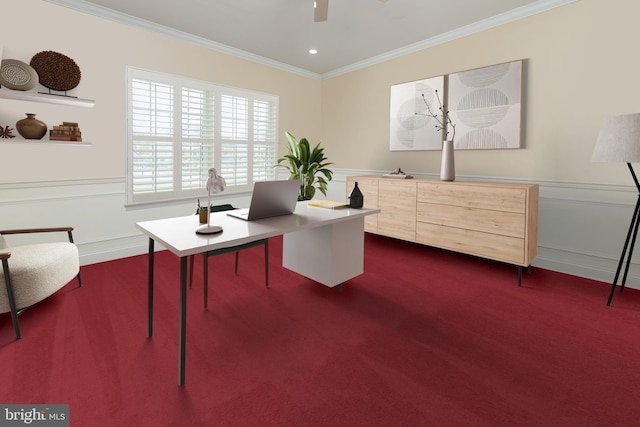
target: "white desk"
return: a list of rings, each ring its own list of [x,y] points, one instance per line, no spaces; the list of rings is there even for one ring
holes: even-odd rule
[[[308,206],[306,202],[298,202],[294,214],[255,221],[246,221],[228,216],[225,212],[212,213],[210,223],[223,226],[223,233],[212,235],[199,235],[194,232],[200,223],[197,215],[141,222],[135,226],[149,237],[148,310],[148,337],[152,337],[153,315],[154,258],[154,241],[180,257],[180,311],[178,384],[183,385],[185,381],[187,266],[187,256],[271,237],[283,235],[283,266],[304,276],[330,287],[339,286],[345,281],[363,273],[364,257],[364,216],[379,213],[378,209],[328,209]]]

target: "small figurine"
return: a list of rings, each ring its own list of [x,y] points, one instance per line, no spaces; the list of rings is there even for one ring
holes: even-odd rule
[[[0,138],[7,139],[13,138],[16,136],[12,134],[13,128],[6,126],[3,128],[1,125],[0,128]]]
[[[396,168],[396,169],[388,173],[383,174],[383,177],[387,178],[404,179],[410,179],[414,177],[411,175],[406,174],[401,168]]]

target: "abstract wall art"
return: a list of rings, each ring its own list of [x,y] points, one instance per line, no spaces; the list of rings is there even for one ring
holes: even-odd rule
[[[522,80],[523,60],[511,62],[470,70],[449,75],[447,104],[452,122],[456,125],[455,149],[500,149],[521,148],[521,118]]]
[[[442,150],[442,133],[437,131],[435,119],[428,115],[427,104],[428,102],[432,111],[438,111],[439,104],[436,95],[436,89],[441,97],[444,92],[444,76],[435,77],[391,86],[390,97],[390,151],[431,150]]]

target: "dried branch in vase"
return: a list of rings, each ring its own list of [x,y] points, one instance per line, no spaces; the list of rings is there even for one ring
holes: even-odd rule
[[[426,99],[424,93],[422,95],[423,102],[425,103],[428,113],[428,114],[415,112],[415,115],[420,115],[427,116],[431,117],[435,119],[437,123],[435,126],[438,132],[443,131],[446,139],[447,139],[450,132],[452,134],[450,139],[453,141],[455,137],[455,124],[451,120],[448,110],[441,100],[437,90],[435,90],[436,98],[438,101],[440,116],[432,111],[430,103]],[[451,128],[451,132],[448,130]]]

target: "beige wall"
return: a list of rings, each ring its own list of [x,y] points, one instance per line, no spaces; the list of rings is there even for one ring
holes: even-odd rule
[[[22,0],[3,3],[0,43],[4,48],[3,57],[27,61],[41,50],[55,50],[73,58],[82,69],[82,81],[72,94],[97,101],[95,108],[87,109],[0,99],[0,125],[12,125],[30,111],[51,125],[64,121],[78,121],[89,147],[37,144],[0,144],[0,225],[4,228],[58,225],[73,225],[83,265],[146,252],[146,240],[134,226],[139,221],[193,213],[195,200],[172,205],[125,208],[126,129],[125,70],[128,65],[279,95],[280,99],[280,141],[286,130],[324,144],[336,171],[328,197],[337,200],[344,198],[346,174],[390,170],[399,166],[407,171],[431,177],[439,172],[439,151],[389,152],[389,89],[394,84],[520,59],[526,60],[525,136],[524,149],[457,151],[455,164],[459,177],[528,180],[540,183],[539,250],[534,265],[606,281],[611,280],[637,195],[626,166],[618,164],[593,164],[590,159],[600,122],[605,115],[640,111],[637,78],[640,68],[635,42],[640,39],[640,2],[625,0],[583,0],[448,43],[333,78],[315,79],[231,56],[152,32],[82,13],[41,0]],[[217,201],[245,207],[249,196],[221,194]],[[640,289],[640,265],[631,263],[631,285]]]
[[[0,182],[14,182],[124,176],[126,163],[125,92],[125,66],[133,66],[280,95],[281,108],[280,135],[286,130],[326,144],[327,153],[338,169],[390,170],[398,166],[417,173],[438,173],[440,155],[439,151],[389,152],[389,87],[394,84],[520,59],[525,61],[524,148],[515,150],[457,151],[456,172],[460,175],[597,183],[629,184],[627,169],[618,165],[591,164],[590,157],[601,119],[608,114],[640,111],[640,102],[634,91],[640,64],[634,41],[640,39],[640,28],[634,20],[640,15],[640,3],[627,0],[583,0],[413,54],[322,81],[282,71],[164,36],[37,0],[24,0],[3,6],[3,16],[29,16],[23,19],[5,19],[0,31],[5,57],[27,61],[40,50],[54,50],[72,57],[82,69],[82,81],[72,94],[97,100],[94,109],[55,106],[0,99],[0,124],[13,124],[27,112],[33,112],[50,125],[63,121],[79,121],[86,141],[94,144],[87,148],[56,146],[0,146],[0,158],[7,159],[0,170]]]
[[[421,173],[437,173],[439,169],[440,151],[388,152],[389,134],[389,89],[391,85],[519,59],[526,60],[524,115],[525,133],[523,150],[472,150],[456,152],[456,173],[463,175],[595,183],[633,184],[624,165],[593,164],[590,159],[601,120],[605,115],[640,111],[640,98],[638,94],[638,77],[640,69],[640,56],[636,54],[640,31],[637,19],[640,14],[640,2],[628,0],[581,0],[540,14],[361,70],[322,81],[322,139],[338,167],[358,169],[391,170],[400,165],[405,171]]]
[[[82,71],[81,83],[71,93],[81,98],[95,99],[96,105],[91,109],[58,106],[0,99],[0,125],[13,125],[28,112],[33,112],[50,126],[66,121],[78,121],[85,141],[93,143],[91,147],[27,145],[0,145],[0,182],[11,182],[124,177],[126,165],[126,67],[131,66],[274,94],[280,96],[280,133],[289,130],[295,133],[319,137],[320,102],[320,81],[290,73],[224,54],[152,32],[117,23],[38,0],[22,0],[2,4],[3,23],[0,27],[0,42],[4,47],[3,57],[22,60],[28,63],[35,53],[45,50],[57,51],[74,59]]]

